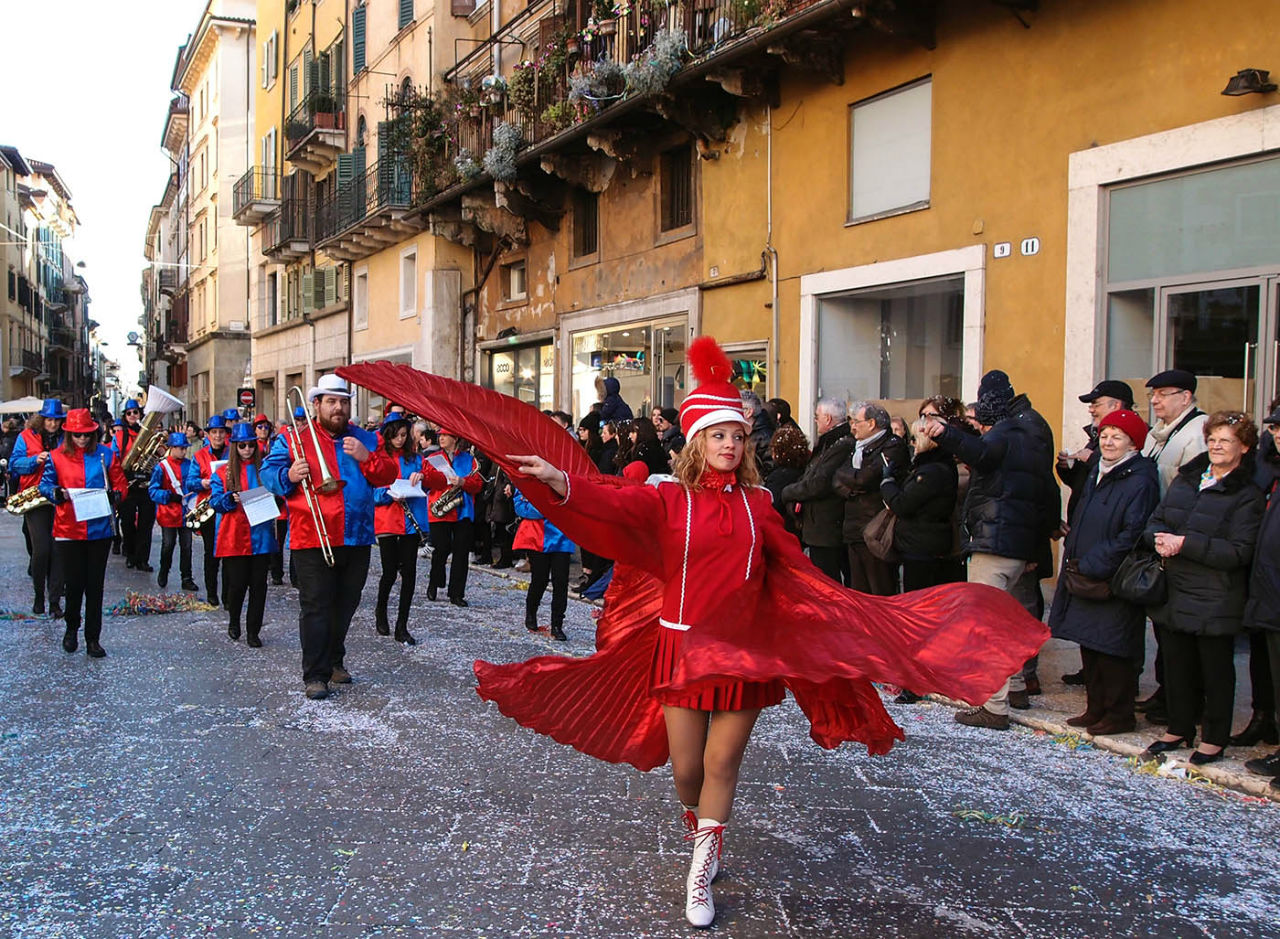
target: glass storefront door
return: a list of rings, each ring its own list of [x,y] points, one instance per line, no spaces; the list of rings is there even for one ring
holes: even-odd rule
[[[491,350],[487,353],[489,367],[486,377],[486,387],[514,397],[541,410],[553,408],[554,358],[554,347],[550,341]]]
[[[1166,287],[1159,290],[1155,371],[1177,367],[1191,372],[1198,377],[1197,401],[1202,410],[1241,409],[1258,418],[1275,396],[1277,385],[1277,279],[1261,277]]]
[[[687,394],[687,372],[685,362],[687,322],[682,318],[614,325],[604,329],[577,332],[572,334],[571,383],[571,409],[575,417],[585,414],[593,404],[604,398],[604,381],[612,377],[619,382],[621,395],[636,416],[648,416],[653,407],[677,407]]]

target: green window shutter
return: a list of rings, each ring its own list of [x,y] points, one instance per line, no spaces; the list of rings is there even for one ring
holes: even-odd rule
[[[325,268],[324,274],[323,295],[325,308],[335,305],[338,301],[338,269],[335,267]]]
[[[328,305],[326,301],[326,283],[331,269],[317,269],[314,273],[314,306],[318,309],[322,309]]]
[[[353,74],[364,70],[366,66],[365,31],[366,8],[360,5],[352,13],[352,50]]]
[[[414,17],[414,4],[413,0],[400,0],[399,7],[399,17],[398,28],[403,29],[413,21]]]
[[[302,274],[301,298],[302,302],[301,304],[303,313],[310,314],[314,309],[314,296],[315,292],[314,285],[315,278],[313,272],[309,271]]]
[[[298,65],[295,63],[289,67],[289,109],[291,113],[297,107],[299,90],[298,85]]]

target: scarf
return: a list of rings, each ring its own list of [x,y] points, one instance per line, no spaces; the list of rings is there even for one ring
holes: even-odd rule
[[[1131,449],[1114,461],[1108,460],[1104,457],[1100,458],[1098,469],[1098,479],[1100,480],[1108,473],[1130,459],[1138,455],[1139,451]]]
[[[854,469],[861,469],[865,447],[880,439],[888,432],[885,430],[881,430],[872,436],[856,442],[852,460],[852,465]]]

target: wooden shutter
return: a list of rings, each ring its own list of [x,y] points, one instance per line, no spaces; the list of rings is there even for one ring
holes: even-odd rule
[[[298,85],[298,65],[296,62],[289,67],[289,109],[291,113],[297,107],[299,90]]]
[[[324,271],[323,298],[324,306],[329,307],[335,305],[338,301],[338,268],[334,267],[328,267]]]
[[[352,13],[352,50],[353,74],[364,70],[366,66],[365,60],[366,56],[365,28],[366,10],[365,6],[359,6]]]
[[[414,4],[413,0],[400,0],[399,5],[399,13],[398,28],[403,29],[413,21],[414,17]]]
[[[268,87],[269,79],[269,53],[270,43],[267,41],[262,44],[262,48],[260,68],[260,86],[264,89]]]
[[[562,31],[564,27],[564,16],[544,16],[539,22],[539,51],[545,55],[554,43],[557,37]]]
[[[314,285],[315,278],[313,272],[309,271],[303,273],[301,290],[302,296],[302,310],[304,314],[310,314],[314,309],[315,290]]]
[[[316,90],[316,67],[312,51],[309,47],[303,50],[302,62],[303,66],[302,72],[303,90],[303,95],[304,99]]]
[[[350,272],[351,270],[349,265],[344,264],[340,269],[339,284],[338,286],[340,299],[344,301],[349,301],[350,297]]]

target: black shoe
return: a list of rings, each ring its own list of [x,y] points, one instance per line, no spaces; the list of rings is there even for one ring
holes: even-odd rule
[[[915,704],[922,700],[924,697],[906,689],[904,689],[893,699],[893,703],[903,705],[910,705]]]
[[[394,637],[396,641],[411,646],[417,645],[416,639],[410,634],[405,626],[397,626]]]
[[[37,594],[35,597],[32,609],[33,614],[42,615],[45,613],[45,599],[43,594]]]
[[[553,624],[550,631],[551,639],[559,641],[567,641],[567,637],[563,630],[562,626],[558,624]]]
[[[375,629],[377,634],[383,636],[389,636],[391,633],[390,624],[384,612],[376,617]]]
[[[132,558],[126,558],[126,567],[131,570],[135,568],[135,564]]]
[[[229,624],[227,632],[230,639],[234,641],[238,641],[241,635],[241,630],[239,624]]]
[[[1216,753],[1211,754],[1196,750],[1190,754],[1189,762],[1194,765],[1207,765],[1222,760],[1225,756],[1225,747]]]
[[[1140,700],[1135,703],[1135,710],[1141,712],[1145,712],[1156,706],[1163,710],[1165,707],[1165,696],[1163,687],[1159,687],[1149,698]]]
[[[119,540],[114,540],[113,538],[111,554],[116,555],[121,555],[121,545]]]
[[[500,561],[492,565],[492,569],[497,570],[510,569],[513,565],[510,560],[504,561],[500,560]]]
[[[428,587],[426,594],[428,600],[433,602],[437,600],[438,596],[437,588],[433,587]]]
[[[1170,720],[1167,709],[1162,703],[1158,702],[1147,709],[1144,716],[1148,722],[1154,725],[1167,726]]]
[[[539,626],[537,622],[536,616],[526,616],[525,625],[526,629],[531,632],[535,632],[539,631]]]
[[[157,578],[157,585],[161,590],[167,588],[168,580],[168,572],[162,569]]]
[[[1247,771],[1256,775],[1274,777],[1280,776],[1280,751],[1264,757],[1251,759],[1244,764]]]
[[[247,637],[246,643],[248,647],[255,648],[261,648],[263,644],[258,633],[250,633]]]
[[[1249,723],[1244,730],[1230,738],[1230,744],[1234,746],[1252,746],[1262,743],[1273,745],[1280,743],[1280,738],[1273,715],[1255,711]]]
[[[1155,759],[1164,753],[1194,746],[1194,738],[1181,738],[1171,741],[1157,740],[1151,743],[1138,759],[1145,762]]]
[[[59,602],[55,600],[49,606],[49,616],[53,619],[61,619],[64,617],[65,613]]]
[[[141,571],[149,573],[155,572],[155,568],[147,562],[141,562],[134,565],[135,569]]]
[[[1083,668],[1075,673],[1064,674],[1062,678],[1063,684],[1079,686],[1085,684],[1085,678]]]
[[[62,642],[62,646],[65,652],[72,653],[76,652],[78,648],[78,629],[68,627],[64,632],[64,636]]]
[[[106,653],[102,646],[96,641],[86,641],[86,651],[88,656],[96,658],[106,657]]]
[[[453,605],[458,607],[465,608],[469,606],[469,602],[462,598],[450,598],[449,602]]]
[[[181,584],[181,590],[188,592],[198,592],[198,587],[193,579],[188,578],[183,580]],[[216,602],[211,600],[216,606]]]

